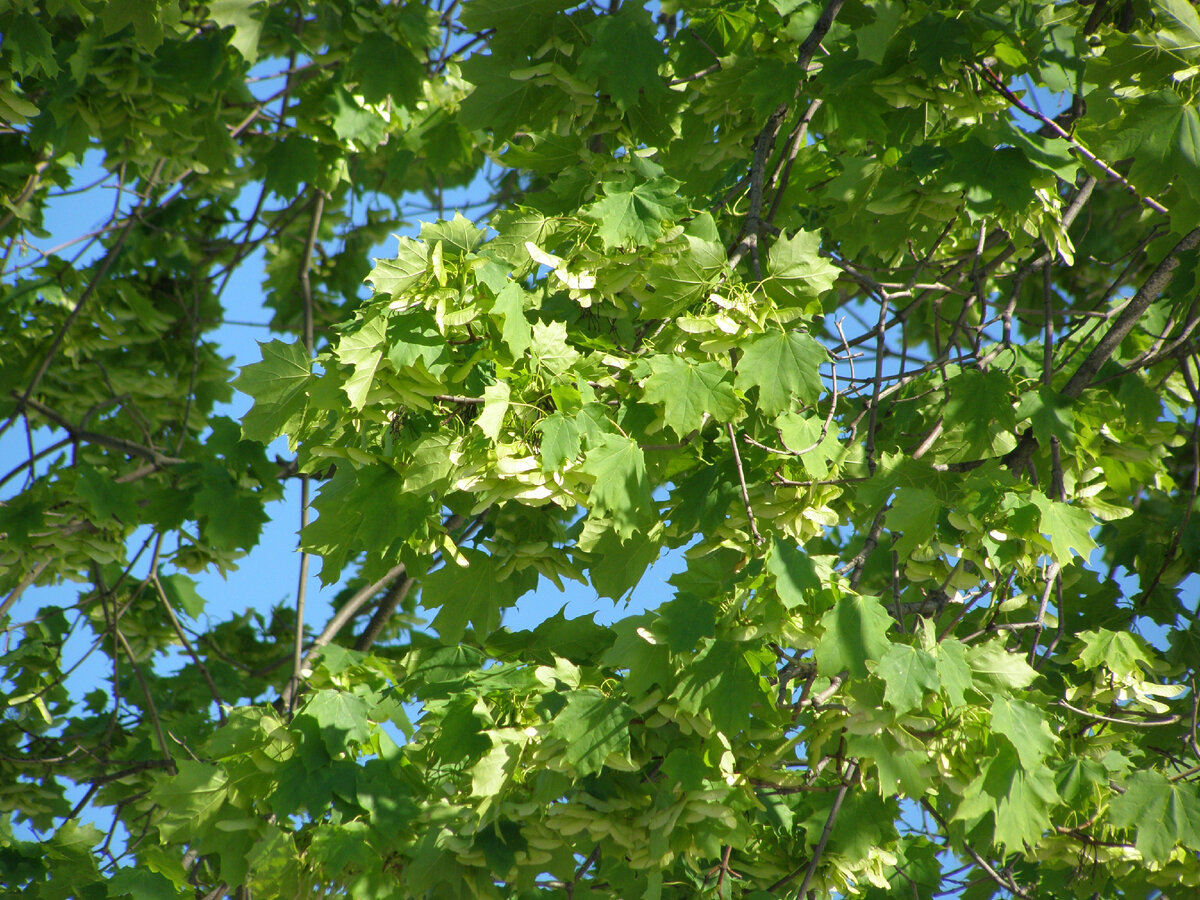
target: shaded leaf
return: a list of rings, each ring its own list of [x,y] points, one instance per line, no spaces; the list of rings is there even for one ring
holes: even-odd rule
[[[890,647],[887,632],[893,623],[891,617],[884,609],[878,599],[870,596],[852,595],[842,597],[820,620],[823,632],[816,645],[815,654],[819,670],[830,678],[847,670],[852,677],[865,677],[868,673],[866,662],[880,660]]]

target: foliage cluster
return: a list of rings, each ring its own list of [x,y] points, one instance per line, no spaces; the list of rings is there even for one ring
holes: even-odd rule
[[[1188,579],[1200,557],[1197,327],[1200,323],[1200,15],[1189,1],[671,0],[654,4],[511,0],[379,4],[376,0],[10,0],[0,14],[0,433],[25,447],[0,484],[0,684],[0,885],[29,898],[520,897],[1183,897],[1200,890],[1199,621]],[[228,569],[253,546],[289,482],[300,504],[300,585],[312,557],[335,600],[329,622],[305,621],[305,599],[213,616],[193,575]],[[505,627],[502,616],[541,582],[578,582],[619,605],[664,553],[686,560],[656,607],[606,624],[559,614],[526,631]],[[227,288],[235,271],[258,265],[274,337],[236,379],[213,334],[245,305]],[[109,190],[113,205],[104,226],[49,250],[46,212],[72,192]],[[85,691],[70,679],[81,645],[109,674]],[[373,264],[370,248],[414,220],[424,224]],[[75,602],[40,604],[42,585],[77,584]],[[236,388],[254,399],[241,422],[219,413]],[[468,216],[445,212],[447,191],[481,199]],[[104,167],[101,183],[76,185],[87,153]]]

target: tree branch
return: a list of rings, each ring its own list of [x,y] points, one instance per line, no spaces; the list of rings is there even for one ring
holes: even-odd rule
[[[1134,296],[1124,307],[1109,329],[1079,366],[1061,391],[1062,396],[1072,399],[1078,398],[1092,382],[1096,375],[1153,302],[1172,281],[1174,270],[1180,265],[1180,256],[1200,245],[1200,228],[1195,228],[1182,238],[1152,272]],[[1005,460],[1011,472],[1018,473],[1025,469],[1038,445],[1037,439],[1030,429],[1024,435],[1017,446]]]
[[[82,312],[118,257],[135,223],[139,220],[141,211],[148,201],[152,190],[167,160],[163,158],[158,160],[149,177],[138,204],[130,212],[116,239],[104,257],[72,310],[57,331],[43,355],[42,360],[25,390],[20,396],[13,412],[0,428],[1,436],[24,410],[46,374],[69,329]]]
[[[94,432],[78,427],[49,407],[31,398],[22,398],[14,391],[9,395],[17,398],[19,404],[65,430],[74,441],[92,444],[109,448],[133,456],[147,460],[159,468],[185,463],[185,459],[169,456],[154,449],[125,439]]]

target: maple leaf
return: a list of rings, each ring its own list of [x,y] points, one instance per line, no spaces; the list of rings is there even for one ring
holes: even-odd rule
[[[937,691],[941,685],[935,658],[923,650],[903,644],[891,644],[880,659],[875,673],[885,681],[885,700],[900,713],[919,708],[922,704],[926,692]]]
[[[1057,740],[1038,708],[1024,701],[1005,697],[995,697],[992,702],[991,713],[991,722],[994,730],[1008,739],[1016,750],[1023,766],[1030,770],[1036,769],[1053,750]]]
[[[736,386],[743,390],[758,387],[758,406],[768,416],[789,410],[794,403],[810,404],[816,401],[821,389],[819,366],[828,359],[828,352],[810,335],[802,331],[774,332],[748,339],[737,365]]]
[[[1181,844],[1192,850],[1200,849],[1200,795],[1194,783],[1183,781],[1173,782],[1159,772],[1141,771],[1131,775],[1124,783],[1124,792],[1113,799],[1110,813],[1113,824],[1119,827],[1133,827],[1136,833],[1135,845],[1146,861],[1157,863],[1164,863],[1177,845]]]
[[[631,438],[610,434],[601,434],[597,445],[589,448],[581,470],[595,479],[591,492],[591,500],[595,506],[611,514],[614,530],[624,538],[628,537],[653,518],[653,503],[642,450]]]
[[[598,78],[621,111],[627,110],[645,96],[653,101],[668,91],[658,72],[658,67],[665,59],[661,43],[654,37],[654,27],[646,9],[632,5],[624,5],[617,14],[600,17],[587,28],[594,41],[580,54],[579,74],[584,77]]]
[[[535,586],[537,579],[536,571],[525,569],[509,574],[502,572],[493,557],[476,548],[465,548],[460,552],[469,565],[461,566],[450,561],[427,577],[422,588],[421,603],[428,609],[441,607],[432,622],[444,642],[452,643],[460,640],[468,622],[472,624],[478,639],[483,639],[497,627],[502,608],[510,606],[523,594]]]
[[[353,372],[342,385],[353,410],[361,410],[366,404],[366,399],[384,354],[384,345],[386,329],[386,319],[381,315],[360,322],[356,328],[344,334],[338,342],[334,352],[339,362],[352,368]]]
[[[603,186],[604,196],[584,209],[584,216],[599,223],[599,233],[606,249],[626,248],[652,245],[663,233],[665,223],[683,213],[687,209],[679,195],[680,183],[669,177],[657,177],[640,183],[631,175],[614,182],[606,182]]]
[[[839,274],[838,269],[826,259],[819,255],[820,237],[817,233],[800,230],[790,238],[780,238],[768,250],[768,271],[771,279],[780,284],[788,293],[800,298],[814,298],[830,289]]]
[[[1030,493],[1030,500],[1041,512],[1038,529],[1049,538],[1055,559],[1064,564],[1070,562],[1076,553],[1085,558],[1098,546],[1090,533],[1098,524],[1091,514],[1068,504],[1051,500],[1039,491],[1035,490]]]
[[[242,434],[247,439],[268,443],[280,434],[288,433],[297,425],[306,405],[306,392],[311,379],[311,362],[302,344],[274,340],[259,344],[263,357],[262,362],[245,366],[234,384],[238,389],[254,398],[254,404],[242,421]]]
[[[815,655],[819,669],[823,674],[833,677],[846,670],[853,677],[865,677],[868,673],[866,663],[871,660],[879,660],[891,646],[886,633],[892,623],[891,616],[885,611],[877,598],[858,595],[843,596],[821,619],[820,623],[824,631],[815,648]]]
[[[727,369],[714,362],[699,363],[677,356],[659,355],[650,358],[649,364],[652,374],[646,379],[644,396],[647,402],[664,404],[664,422],[681,438],[700,428],[706,416],[711,416],[719,422],[726,422],[736,418],[741,406],[734,391],[730,374]]]
[[[581,448],[580,433],[579,428],[574,419],[565,415],[561,412],[555,412],[540,421],[536,426],[542,436],[540,456],[542,461],[542,469],[547,472],[559,469],[565,462],[573,460],[578,456]]]
[[[564,757],[568,764],[573,765],[582,776],[599,771],[612,753],[626,759],[630,745],[629,722],[635,715],[635,711],[625,703],[605,696],[593,689],[583,689],[571,692],[564,707],[552,721],[548,736],[563,740],[565,745]]]

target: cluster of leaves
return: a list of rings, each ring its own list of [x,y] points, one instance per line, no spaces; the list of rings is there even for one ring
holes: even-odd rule
[[[0,190],[5,198],[0,415],[29,434],[0,505],[6,704],[0,726],[0,879],[28,896],[681,897],[1186,896],[1200,885],[1200,759],[1194,678],[1200,650],[1192,561],[1199,558],[1200,201],[1199,14],[1186,0],[1084,4],[999,0],[974,4],[780,0],[608,5],[532,0],[392,6],[372,2],[26,3],[2,12]],[[336,596],[329,623],[305,623],[304,600],[212,624],[191,573],[227,567],[248,551],[288,479],[300,481],[302,574],[311,555]],[[504,627],[503,615],[542,582],[577,582],[620,604],[665,553],[685,564],[655,607],[605,624],[559,614],[526,631]],[[118,194],[110,221],[82,239],[97,252],[25,251],[92,150]],[[276,333],[236,381],[213,342],[231,272],[257,258]],[[103,689],[74,691],[67,640],[81,633],[110,669]],[[371,267],[366,254],[421,194],[435,213]],[[441,211],[445,189],[469,184],[482,199],[477,220]],[[77,602],[29,607],[27,588],[80,580]],[[235,387],[254,400],[240,424],[215,413]],[[265,446],[283,435],[290,458],[269,461]]]

